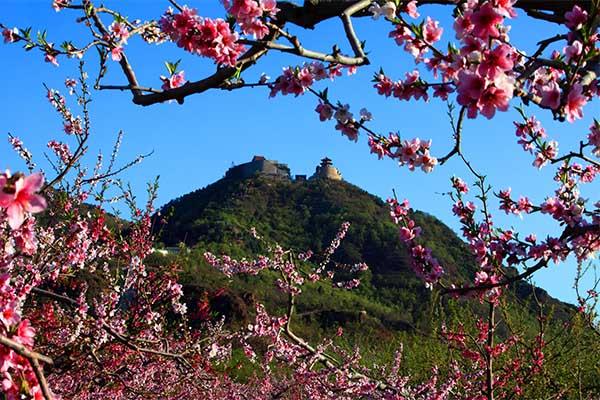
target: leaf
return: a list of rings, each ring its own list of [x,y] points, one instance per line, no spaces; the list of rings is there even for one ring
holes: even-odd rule
[[[166,67],[170,75],[172,75],[176,73],[179,65],[181,61],[181,59],[180,59],[174,63],[170,62],[165,62]]]

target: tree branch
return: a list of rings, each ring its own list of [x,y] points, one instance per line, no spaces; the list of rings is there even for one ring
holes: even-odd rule
[[[3,335],[0,335],[0,344],[5,346],[11,349],[29,361],[35,374],[43,395],[46,400],[52,400],[53,398],[42,369],[39,363],[41,361],[52,366],[53,362],[51,358],[31,350],[30,350],[22,344],[15,341]]]
[[[289,23],[308,29],[312,29],[319,23],[332,18],[340,16],[346,9],[360,2],[359,0],[305,0],[303,5],[300,6],[289,1],[281,1],[276,4],[280,10],[277,16],[278,20]],[[587,10],[590,10],[594,0],[519,0],[515,3],[515,7],[520,8],[534,18],[542,19],[553,22],[564,23],[564,13],[572,9],[575,4]],[[455,0],[419,0],[418,5],[444,5],[456,7],[457,3]],[[363,10],[353,16],[360,17],[370,16],[369,11]],[[380,3],[385,3],[385,1],[381,0]]]

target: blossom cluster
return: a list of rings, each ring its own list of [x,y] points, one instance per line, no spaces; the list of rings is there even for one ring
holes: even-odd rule
[[[262,270],[269,267],[270,263],[269,258],[262,256],[250,261],[245,259],[237,260],[225,255],[218,257],[209,252],[205,252],[204,255],[205,259],[210,265],[229,277],[230,277],[236,274],[243,274],[256,275]]]
[[[531,213],[534,209],[533,205],[529,198],[525,196],[520,196],[517,201],[512,200],[511,195],[511,188],[509,188],[499,192],[498,196],[501,202],[500,209],[504,211],[507,214],[511,214],[521,215],[522,212],[526,214]]]
[[[437,283],[444,273],[444,270],[436,258],[432,254],[431,249],[418,244],[416,240],[421,235],[421,229],[410,216],[410,207],[407,199],[401,203],[394,199],[388,199],[387,201],[390,208],[390,214],[394,223],[400,226],[399,231],[399,239],[407,246],[411,259],[411,264],[415,272],[419,278],[423,279],[427,287],[433,287],[433,284]]]
[[[328,78],[333,79],[342,75],[342,67],[338,64],[332,64],[326,65],[321,62],[315,61],[310,63],[306,63],[301,66],[283,68],[283,74],[276,78],[274,82],[268,85],[270,89],[270,97],[274,97],[279,93],[286,95],[292,94],[296,97],[305,93],[314,83]],[[349,69],[348,74],[353,73],[354,69]]]
[[[46,202],[44,198],[35,193],[40,190],[44,182],[44,178],[42,174],[38,173],[27,176],[19,173],[12,175],[8,171],[0,175],[0,208],[4,209],[8,224],[13,229],[18,229],[23,223],[27,215],[42,212],[46,207]]]
[[[541,206],[541,212],[549,214],[555,219],[571,227],[582,225],[586,225],[594,221],[584,219],[585,204],[588,201],[580,196],[579,185],[593,182],[600,171],[600,168],[595,165],[589,165],[585,167],[580,164],[574,163],[564,163],[557,171],[555,177],[555,181],[559,183],[559,188],[554,192],[555,196],[549,197]]]
[[[545,130],[534,116],[526,118],[524,122],[514,122],[516,129],[516,136],[519,137],[518,143],[522,146],[524,150],[533,153],[534,149],[536,152],[536,156],[533,165],[539,168],[541,168],[554,159],[558,153],[558,143],[555,141],[548,141],[542,140],[547,137]]]
[[[24,346],[28,349],[33,349],[35,332],[28,319],[23,319],[21,309],[25,296],[21,288],[11,285],[11,279],[9,273],[3,272],[0,276],[0,335],[8,338],[17,344]],[[0,345],[0,380],[3,393],[10,398],[20,398],[24,396],[37,400],[43,398],[42,391],[30,361],[13,349]]]
[[[222,19],[211,19],[198,16],[196,10],[184,7],[181,12],[175,13],[172,9],[168,9],[164,14],[159,22],[161,30],[170,37],[170,39],[180,47],[189,52],[213,59],[216,63],[230,66],[234,66],[245,47],[237,41],[239,38],[236,32],[232,31],[228,23]]]
[[[266,269],[279,272],[281,276],[276,282],[276,286],[283,292],[296,296],[302,292],[301,288],[307,281],[314,282],[324,279],[334,280],[335,274],[335,269],[344,270],[351,274],[359,273],[368,269],[367,263],[358,263],[354,265],[346,265],[333,262],[331,258],[344,239],[350,226],[350,222],[343,222],[335,237],[320,256],[319,261],[311,250],[299,253],[296,261],[291,255],[291,250],[285,250],[276,243],[269,247],[270,256],[259,256],[254,260],[236,260],[226,255],[218,257],[208,251],[203,254],[207,263],[229,277],[236,275],[255,275]],[[360,279],[353,278],[347,281],[336,281],[333,286],[341,288],[351,289],[360,285]],[[261,242],[265,240],[252,228],[251,233],[254,238]],[[308,270],[303,269],[299,262],[308,264]],[[316,265],[310,265],[312,260]],[[329,268],[333,264],[333,268]]]
[[[278,11],[276,0],[222,0],[223,3],[229,14],[233,16],[245,35],[252,35],[258,39],[264,38],[269,33],[269,28],[262,19],[265,15],[273,19]]]
[[[428,100],[429,96],[427,92],[427,84],[420,79],[418,69],[406,74],[406,79],[403,81],[401,80],[394,82],[388,77],[382,73],[376,75],[374,79],[375,83],[374,87],[376,88],[379,94],[387,97],[392,96],[401,100],[409,101],[414,98],[416,100],[422,99],[426,101]],[[438,90],[437,90],[434,95],[440,97],[445,96],[447,85],[437,85]]]
[[[350,110],[350,105],[346,104],[338,104],[336,107],[327,101],[320,101],[315,109],[319,116],[320,121],[325,121],[334,118],[336,121],[335,129],[338,130],[350,140],[354,141],[358,141],[359,129],[362,123],[371,120],[372,116],[370,112],[364,108],[360,110],[360,120],[358,121],[354,119],[354,115]]]
[[[4,172],[0,176],[0,272],[0,337],[15,345],[0,345],[0,380],[4,394],[11,398],[44,399],[51,393],[58,398],[79,398],[83,395],[105,397],[106,392],[72,384],[89,378],[89,374],[102,375],[107,371],[115,371],[114,366],[126,362],[132,370],[145,370],[168,377],[168,369],[177,370],[174,362],[157,362],[135,346],[170,342],[168,351],[178,351],[193,345],[169,337],[167,327],[174,311],[185,321],[186,305],[182,303],[182,286],[176,282],[173,266],[167,266],[156,271],[147,268],[144,262],[152,247],[151,222],[153,193],[145,209],[139,209],[129,200],[133,216],[125,234],[114,235],[115,230],[108,227],[110,217],[98,205],[84,204],[99,183],[101,188],[95,199],[101,204],[105,201],[101,193],[109,187],[110,180],[101,176],[110,176],[115,154],[107,172],[101,170],[101,156],[94,169],[92,179],[87,178],[87,169],[80,164],[82,151],[69,152],[68,142],[75,134],[79,149],[85,149],[87,127],[79,133],[65,131],[67,141],[52,140],[47,144],[54,152],[58,161],[53,163],[59,176],[68,179],[70,169],[74,171],[72,181],[52,180],[58,187],[46,190],[44,186],[44,175],[38,172],[29,174]],[[46,360],[63,357],[66,348],[78,367],[47,371],[46,381],[38,381],[38,374],[43,373]],[[73,119],[65,98],[51,90],[48,99],[65,122]],[[13,147],[31,168],[31,157],[19,139],[11,137]],[[103,281],[102,285],[89,292],[88,280],[80,278],[82,274]],[[78,92],[77,101],[83,108],[84,120],[88,121],[86,95]],[[125,381],[113,387],[114,393],[128,393]],[[44,220],[52,222],[39,224],[34,215],[45,210]],[[99,357],[93,362],[87,355],[90,350]],[[166,352],[157,344],[150,352]],[[126,192],[123,198],[132,199],[131,194]],[[72,343],[87,343],[83,348]],[[31,353],[43,349],[43,354]],[[35,305],[25,308],[25,304]]]
[[[436,77],[441,74],[443,83],[429,85],[421,81],[393,82],[383,74],[376,76],[376,86],[379,94],[405,99],[413,97],[427,99],[427,89],[435,88],[434,96],[447,100],[449,93],[456,91],[458,103],[466,108],[468,117],[474,118],[479,114],[491,119],[497,111],[506,111],[512,98],[522,87],[527,86],[532,96],[537,96],[538,105],[559,112],[562,106],[567,119],[571,122],[582,117],[582,109],[595,92],[594,83],[587,86],[579,81],[583,76],[573,76],[577,79],[565,86],[561,81],[568,77],[565,72],[569,65],[581,65],[583,57],[596,47],[597,35],[586,34],[587,12],[576,6],[565,15],[570,32],[568,36],[568,45],[563,48],[562,54],[555,51],[550,62],[532,69],[531,77],[526,77],[526,86],[517,80],[524,78],[515,72],[521,70],[526,63],[522,53],[509,44],[508,32],[510,27],[504,24],[506,19],[515,17],[514,2],[488,0],[481,2],[471,1],[462,3],[460,12],[455,20],[454,29],[461,46],[444,52],[433,45],[441,39],[442,31],[437,22],[428,17],[420,26],[409,24],[401,18],[394,17],[395,11],[385,15],[395,24],[395,28],[389,35],[397,44],[414,57],[416,63],[423,63]],[[406,82],[416,86],[405,93]],[[381,14],[383,10],[373,10],[375,16]]]
[[[182,86],[186,82],[185,75],[184,71],[180,71],[172,74],[168,77],[164,76],[160,76],[161,81],[163,82],[162,89],[165,90],[173,89]]]
[[[418,138],[414,138],[410,140],[401,140],[397,133],[390,133],[387,138],[371,135],[368,143],[372,153],[377,154],[380,159],[386,156],[390,158],[398,160],[400,165],[407,165],[411,171],[418,168],[427,173],[431,172],[438,163],[438,159],[430,154],[431,140],[425,141]]]
[[[130,35],[130,32],[127,26],[123,22],[115,21],[109,26],[109,35],[105,35],[105,40],[111,43],[111,57],[113,61],[121,61],[123,54],[123,45],[125,45]]]

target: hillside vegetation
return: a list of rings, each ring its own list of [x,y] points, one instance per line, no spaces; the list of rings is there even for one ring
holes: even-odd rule
[[[202,302],[210,305],[212,319],[225,317],[228,324],[236,325],[248,323],[253,313],[253,304],[258,301],[265,304],[272,313],[285,313],[286,299],[273,286],[276,275],[267,271],[256,276],[238,276],[230,279],[208,266],[203,257],[205,251],[229,255],[235,258],[252,257],[266,252],[265,243],[276,243],[299,252],[311,249],[317,253],[327,247],[344,220],[352,223],[347,235],[334,257],[337,262],[351,264],[365,261],[371,269],[361,275],[361,286],[349,292],[323,283],[305,286],[298,302],[296,330],[311,340],[318,340],[342,327],[345,333],[340,342],[349,348],[359,345],[364,350],[366,363],[379,363],[390,360],[401,342],[405,349],[405,367],[415,374],[425,376],[435,361],[439,365],[451,351],[440,341],[437,329],[442,321],[451,326],[483,314],[485,308],[478,303],[450,299],[426,288],[411,269],[407,252],[397,237],[397,227],[390,221],[387,206],[384,201],[347,182],[326,180],[294,182],[257,176],[249,179],[224,179],[174,200],[162,207],[154,222],[160,246],[170,247],[179,246],[187,250],[167,255],[184,265],[182,275],[192,315],[199,315]],[[503,319],[497,330],[501,336],[516,331],[524,335],[535,335],[541,311],[551,322],[547,329],[559,338],[553,342],[559,352],[563,341],[583,340],[573,324],[574,307],[552,298],[543,290],[522,282],[513,287],[503,307]],[[422,239],[440,261],[449,275],[461,282],[473,276],[475,264],[465,243],[448,227],[433,216],[416,210],[413,217],[423,230]],[[568,368],[569,352],[561,351],[560,368]],[[248,232],[254,227],[264,240],[257,241]],[[565,322],[571,327],[568,334],[564,329]],[[162,263],[164,256],[155,255]]]

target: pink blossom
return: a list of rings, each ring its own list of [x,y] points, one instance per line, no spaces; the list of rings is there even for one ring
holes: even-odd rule
[[[376,20],[383,16],[388,19],[393,19],[396,14],[396,6],[394,2],[388,1],[381,7],[376,1],[372,3],[368,10],[372,14],[372,18]]]
[[[329,78],[333,80],[335,77],[339,77],[343,75],[342,68],[343,67],[339,64],[333,64],[329,66],[329,74],[328,72]]]
[[[551,81],[546,85],[541,88],[541,105],[550,109],[554,110],[558,109],[560,105],[561,95],[560,88],[557,82]]]
[[[300,81],[300,85],[305,88],[310,87],[314,83],[314,79],[312,74],[308,68],[302,68],[298,73],[297,77]]]
[[[499,12],[505,17],[509,18],[513,18],[517,16],[517,14],[513,7],[513,5],[518,1],[516,0],[495,0],[495,4]]]
[[[533,205],[529,199],[529,198],[522,196],[518,199],[517,206],[518,211],[526,213],[531,213],[533,210]]]
[[[181,86],[186,82],[185,78],[185,74],[184,71],[180,71],[171,75],[170,77],[161,76],[160,78],[163,82],[162,89],[165,90],[173,89]]]
[[[438,21],[433,20],[429,17],[427,17],[423,32],[424,41],[430,44],[433,44],[440,40],[444,29],[440,27]]]
[[[399,99],[407,101],[413,98],[416,100],[422,99],[426,101],[428,100],[427,86],[423,84],[419,76],[420,75],[418,70],[411,71],[413,72],[406,73],[404,81],[399,81],[393,84],[393,96]]]
[[[45,62],[47,62],[52,64],[55,66],[59,66],[59,64],[54,54],[48,52],[48,53],[45,54]]]
[[[458,96],[457,99],[458,103],[462,105],[468,105],[474,101],[478,101],[485,89],[485,81],[483,77],[478,74],[464,70],[459,73],[457,85]]]
[[[73,89],[77,86],[77,80],[71,78],[67,78],[66,80],[65,78],[65,88],[66,86],[69,90],[72,95],[73,93],[72,94]]]
[[[565,55],[567,63],[568,62],[570,62],[575,59],[580,55],[581,55],[583,50],[583,46],[581,42],[577,40],[565,47],[563,51]]]
[[[423,151],[422,155],[418,156],[416,164],[420,164],[421,168],[422,171],[426,173],[430,173],[438,163],[438,161],[436,157],[431,156],[428,150],[423,150]]]
[[[556,157],[558,153],[558,143],[555,141],[551,141],[549,142],[545,142],[543,143],[541,151],[536,154],[536,158],[532,164],[538,168],[541,168]]]
[[[17,28],[10,29],[6,28],[2,31],[2,35],[4,39],[4,43],[11,43],[15,42],[20,39],[19,38],[18,34],[19,32]]]
[[[122,60],[123,54],[123,47],[119,46],[118,46],[111,49],[111,59],[114,61],[118,62]]]
[[[473,29],[473,24],[471,20],[470,15],[460,15],[455,18],[454,22],[453,27],[456,33],[456,39],[465,39],[472,36],[468,36]]]
[[[237,43],[238,39],[237,33],[233,32],[227,22],[221,19],[200,18],[195,11],[184,6],[182,10],[179,14],[174,14],[172,10],[169,10],[164,14],[159,23],[161,30],[169,36],[180,47],[192,53],[211,58],[217,63],[231,66],[235,65],[237,59],[245,48],[244,45]]]
[[[393,82],[386,76],[382,74],[381,74],[376,77],[377,82],[374,86],[377,90],[378,94],[387,96],[388,97],[392,94],[392,90],[394,86]]]
[[[507,111],[509,106],[509,102],[512,97],[512,93],[507,93],[506,89],[499,88],[493,85],[491,85],[486,88],[481,97],[479,102],[480,110],[481,114],[485,116],[486,118],[491,119],[495,114],[496,109],[503,111]]]
[[[52,5],[52,6],[56,12],[58,12],[62,10],[64,8],[70,5],[71,0],[53,0]]]
[[[405,25],[401,24],[396,24],[394,30],[389,33],[389,37],[394,39],[397,45],[400,46],[408,42],[413,41],[414,37],[411,31]]]
[[[512,70],[514,65],[512,57],[513,55],[513,50],[511,46],[502,43],[493,50],[484,52],[483,55],[483,59],[479,67],[479,73],[493,80],[502,73]]]
[[[488,1],[483,4],[478,10],[474,11],[471,17],[471,21],[473,24],[472,34],[480,38],[486,40],[491,37],[496,38],[501,34],[497,26],[502,23],[504,18],[492,4],[492,3]]]
[[[411,17],[413,18],[417,18],[421,15],[418,13],[417,4],[417,0],[412,0],[407,3],[406,3],[404,11]]]
[[[338,122],[335,127],[335,129],[340,130],[343,135],[347,136],[349,140],[356,142],[358,139],[358,129],[356,125],[350,120],[346,121],[348,122],[343,123],[338,121]]]
[[[330,105],[325,103],[319,102],[315,110],[319,115],[320,122],[321,121],[323,121],[331,119],[333,115],[333,109]]]
[[[233,16],[240,27],[241,27],[244,34],[250,34],[259,39],[264,38],[269,33],[269,28],[261,19],[264,14],[274,18],[278,11],[276,1],[272,0],[263,0],[259,1],[253,0],[225,0],[223,2],[229,13]]]
[[[13,229],[19,229],[25,218],[25,213],[38,213],[42,211],[46,208],[46,201],[42,196],[35,194],[42,186],[44,181],[44,176],[40,173],[37,173],[27,176],[20,174],[15,174],[14,176],[4,175],[0,175],[0,207],[5,209],[8,219],[9,226]]]
[[[323,63],[315,61],[315,62],[310,63],[308,67],[313,76],[313,78],[317,81],[319,81],[325,79],[329,77],[329,75],[325,66]]]
[[[578,30],[582,28],[583,24],[587,21],[588,17],[588,13],[576,4],[572,10],[565,13],[565,18],[566,20],[565,25],[573,30]]]
[[[567,115],[567,119],[569,122],[573,122],[577,119],[583,118],[583,107],[587,102],[587,98],[583,94],[583,88],[581,84],[577,83],[572,86],[568,96],[566,105],[565,106],[565,111]]]
[[[405,226],[401,226],[399,233],[400,239],[404,242],[409,242],[413,240],[421,234],[421,228],[417,226],[413,220],[408,220]]]
[[[388,154],[388,152],[386,148],[381,141],[377,139],[370,135],[369,136],[368,143],[370,150],[371,153],[377,154],[378,158],[382,160],[383,156]]]
[[[415,138],[410,141],[404,141],[402,146],[400,150],[400,158],[402,162],[407,163],[415,159],[417,153],[421,147],[421,143],[419,139]]]
[[[346,105],[340,105],[335,112],[334,117],[338,122],[342,124],[346,124],[353,121],[353,114],[349,111],[350,107],[348,104],[344,104]]]
[[[560,218],[565,210],[565,206],[560,199],[553,197],[549,197],[541,206],[541,212],[553,215],[556,218]]]
[[[445,84],[441,85],[436,85],[434,88],[433,97],[438,97],[443,100],[445,101],[448,99],[449,95],[450,94],[454,92],[454,90],[452,86],[448,84]]]
[[[65,165],[71,160],[72,155],[67,144],[63,143],[54,140],[50,140],[47,145],[50,149],[54,151],[54,152]]]
[[[117,40],[122,43],[126,43],[130,35],[130,33],[127,27],[124,23],[120,23],[115,21],[111,24],[109,28],[110,32],[114,35]]]
[[[409,204],[406,199],[401,203],[394,199],[387,200],[390,207],[390,214],[394,223],[400,225],[399,233],[402,240],[408,248],[412,259],[412,267],[416,274],[424,280],[426,287],[431,288],[433,283],[438,281],[444,272],[437,259],[432,256],[430,249],[414,243],[414,239],[420,234],[421,230],[409,216]]]
[[[487,282],[489,276],[488,275],[485,271],[477,271],[475,275],[475,284],[478,285],[483,284]]]
[[[466,194],[469,191],[468,186],[465,181],[464,182],[461,178],[455,177],[454,177],[450,180],[452,181],[452,185],[457,191],[457,192]]]
[[[302,94],[312,86],[316,80],[321,80],[328,76],[324,66],[320,63],[312,63],[310,64],[305,64],[301,67],[287,67],[283,69],[283,74],[276,79],[274,83],[268,85],[271,90],[270,97],[275,97],[279,92],[283,95],[294,94],[296,97]]]
[[[367,110],[366,108],[362,108],[359,112],[359,114],[361,118],[362,121],[369,121],[373,120],[373,118],[372,113]]]
[[[485,47],[484,42],[480,39],[476,37],[471,36],[467,36],[462,39],[462,46],[460,49],[460,54],[470,59],[476,58],[479,59],[482,57],[480,55]],[[470,55],[476,52],[477,56]]]
[[[33,346],[34,342],[33,339],[35,335],[35,330],[31,326],[29,320],[22,320],[19,324],[17,328],[17,332],[16,336],[12,338],[14,340],[19,343],[29,347]]]

